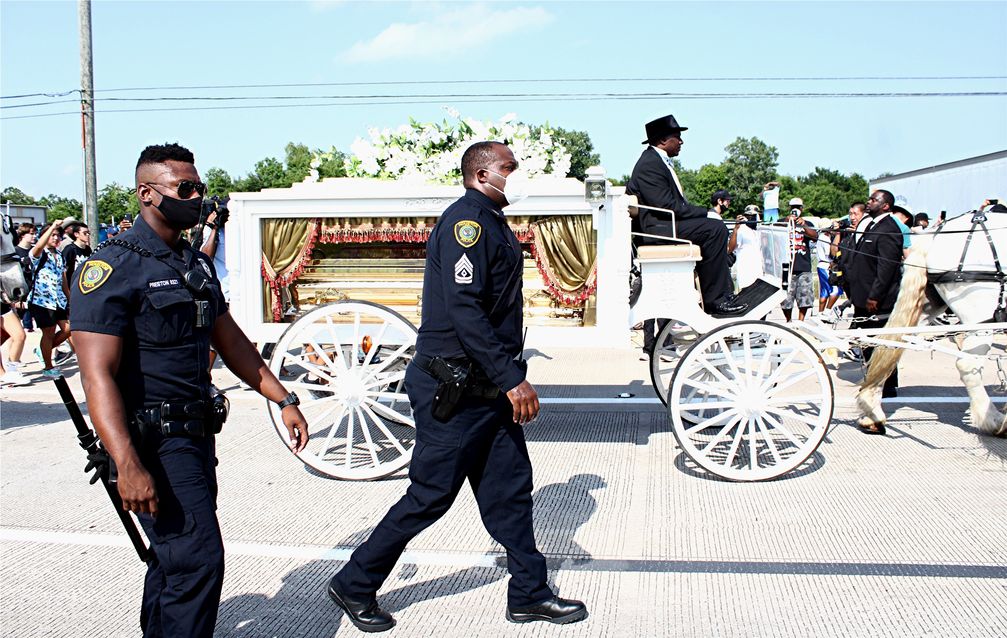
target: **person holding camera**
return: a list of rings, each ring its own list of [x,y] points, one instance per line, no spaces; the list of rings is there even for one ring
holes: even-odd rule
[[[104,465],[114,479],[125,509],[135,513],[151,545],[139,622],[144,636],[212,637],[215,625],[224,576],[224,551],[216,510],[217,487],[215,438],[227,417],[227,402],[222,396],[211,397],[206,363],[211,342],[234,373],[260,395],[278,404],[293,452],[301,452],[308,440],[307,424],[300,411],[298,398],[283,387],[230,315],[209,258],[194,250],[180,235],[198,222],[206,187],[195,168],[193,153],[175,143],[144,148],[134,172],[140,213],[132,227],[104,245],[79,267],[72,283],[71,318],[90,416],[107,456]]]
[[[35,352],[45,366],[41,374],[47,378],[56,378],[63,376],[53,364],[53,350],[68,338],[70,333],[67,314],[68,294],[67,283],[64,277],[65,266],[62,255],[57,248],[63,237],[62,225],[60,221],[55,221],[43,232],[29,252],[33,274],[32,288],[28,300],[30,312],[42,331],[41,341]],[[69,217],[62,221],[66,223],[74,218]]]
[[[818,231],[803,218],[803,199],[796,197],[789,201],[790,211],[787,222],[790,226],[791,270],[791,281],[787,291],[787,296],[781,304],[786,321],[791,321],[793,306],[797,306],[799,311],[798,320],[803,320],[814,302],[814,277],[811,267],[811,243],[818,239]]]
[[[781,183],[777,181],[770,181],[764,185],[762,195],[763,199],[764,219],[765,223],[773,223],[779,220],[779,199]]]
[[[229,211],[226,205],[226,200],[222,202],[215,196],[204,204],[204,208],[209,208],[211,212],[207,215],[202,234],[200,252],[212,259],[225,301],[229,304],[230,300],[229,289],[229,278],[225,259],[226,251],[225,226],[229,218]],[[217,356],[217,352],[211,344],[209,356],[209,368],[211,372]],[[216,387],[211,385],[212,390],[216,391]]]

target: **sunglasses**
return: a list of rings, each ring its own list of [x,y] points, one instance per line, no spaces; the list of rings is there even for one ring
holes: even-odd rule
[[[187,199],[191,196],[193,192],[197,192],[200,196],[204,196],[208,186],[203,182],[188,180],[181,180],[174,189],[181,199]],[[149,186],[154,186],[156,184],[144,183]]]

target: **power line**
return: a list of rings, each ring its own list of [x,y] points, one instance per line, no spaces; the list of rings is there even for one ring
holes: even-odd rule
[[[5,110],[19,108],[24,108],[42,106],[46,106],[70,103],[78,103],[80,100],[57,100],[59,101],[42,102],[23,104],[0,106],[0,110]]]
[[[876,98],[949,97],[998,97],[1007,96],[1007,92],[905,92],[901,93],[767,93],[703,94],[630,94],[618,95],[565,94],[561,97],[518,96],[478,96],[451,98],[453,103],[547,102],[558,101],[627,101],[669,99],[690,100],[719,99],[828,99],[832,98],[853,99]],[[445,98],[426,99],[430,96],[398,96],[403,99],[389,100],[382,99],[350,102],[330,102],[320,103],[171,107],[101,110],[100,113],[173,112],[194,111],[333,107],[432,104],[441,103]],[[0,117],[0,121],[69,115],[79,115],[79,111]],[[414,97],[421,97],[425,99],[408,99]]]
[[[576,83],[683,82],[720,82],[724,81],[775,82],[801,81],[808,82],[865,81],[948,81],[1005,80],[1007,76],[998,75],[988,76],[952,76],[739,76],[701,77],[691,76],[667,77],[607,78],[478,79],[456,80],[411,80],[355,82],[289,83],[240,84],[127,87],[96,89],[96,93],[139,91],[205,90],[316,87],[444,85]],[[77,91],[73,89],[62,93],[33,93],[0,97],[0,99],[11,99],[31,97],[62,97]]]
[[[73,93],[79,92],[79,89],[73,89],[68,91],[55,93],[34,93],[17,95],[7,96],[0,96],[0,99],[15,99],[33,97],[64,97]]]

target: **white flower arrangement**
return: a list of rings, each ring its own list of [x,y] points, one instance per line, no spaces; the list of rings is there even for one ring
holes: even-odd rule
[[[510,147],[519,163],[530,177],[548,174],[566,178],[571,168],[571,156],[567,149],[557,140],[548,124],[541,127],[537,136],[533,138],[531,127],[518,121],[515,113],[506,114],[496,122],[484,122],[470,118],[463,118],[456,109],[447,107],[446,111],[455,122],[421,123],[413,120],[395,130],[370,128],[368,132],[369,140],[357,138],[350,147],[351,155],[344,161],[348,176],[387,179],[419,178],[440,183],[457,184],[461,182],[460,160],[465,148],[478,141],[501,141]]]

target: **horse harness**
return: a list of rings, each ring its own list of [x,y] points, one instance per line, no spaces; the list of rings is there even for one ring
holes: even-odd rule
[[[993,321],[998,323],[1007,322],[1007,303],[1005,303],[1005,291],[1007,291],[1007,275],[1002,268],[992,235],[986,225],[986,213],[977,210],[973,215],[971,227],[967,235],[958,266],[956,270],[937,273],[928,273],[928,285],[947,283],[982,282],[994,281],[999,283],[999,294],[997,306],[993,316]],[[984,234],[990,248],[996,272],[980,271],[965,271],[964,267],[966,256],[977,228],[981,229]],[[944,229],[944,223],[935,230],[934,237]]]

